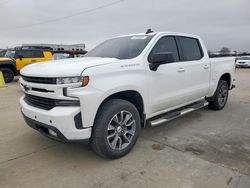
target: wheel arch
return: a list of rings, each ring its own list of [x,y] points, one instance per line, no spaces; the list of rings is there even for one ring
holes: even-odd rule
[[[16,75],[17,72],[15,66],[10,63],[2,63],[4,64],[0,63],[0,69],[3,68],[8,68],[12,70],[15,75]]]
[[[231,74],[229,73],[225,73],[220,77],[219,81],[221,80],[225,80],[228,84],[229,89],[231,86],[232,81],[231,78]],[[220,82],[218,82],[218,83],[219,83]]]
[[[215,88],[213,92],[212,96],[207,97],[205,98],[209,101],[213,101],[214,100],[214,96],[220,81],[221,80],[225,80],[228,84],[229,89],[231,89],[232,79],[232,77],[230,73],[223,73],[220,78],[219,78]]]
[[[146,116],[145,115],[145,110],[143,98],[139,92],[135,90],[123,90],[125,91],[120,91],[112,94],[105,98],[101,103],[98,108],[97,112],[95,116],[95,120],[97,115],[102,105],[103,105],[108,101],[112,100],[113,99],[120,99],[125,100],[131,103],[135,106],[139,113],[141,119],[141,123],[142,127],[145,127]]]

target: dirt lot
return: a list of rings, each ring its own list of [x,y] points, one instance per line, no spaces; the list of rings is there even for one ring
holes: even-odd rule
[[[50,140],[27,126],[21,116],[18,101],[22,94],[16,82],[9,84],[7,88],[0,88],[0,188],[11,187],[121,187],[166,187],[173,188],[177,187],[188,188],[225,188],[229,187],[238,188],[250,188],[250,69],[237,69],[237,88],[231,92],[229,101],[225,109],[218,112],[205,109],[194,112],[161,126],[145,128],[132,153],[120,159],[112,161],[100,158],[93,153],[86,144],[65,144]]]

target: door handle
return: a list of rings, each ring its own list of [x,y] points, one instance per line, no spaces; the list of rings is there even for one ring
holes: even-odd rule
[[[36,62],[36,60],[31,60],[31,62]]]
[[[204,65],[203,68],[205,69],[209,69],[209,66],[208,65]]]
[[[182,73],[180,72],[185,72],[185,69],[181,67],[181,68],[178,69],[178,73],[179,72]]]

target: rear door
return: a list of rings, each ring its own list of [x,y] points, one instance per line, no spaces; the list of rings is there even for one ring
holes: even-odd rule
[[[184,85],[185,90],[182,92],[185,92],[185,98],[186,102],[190,102],[190,101],[198,99],[207,95],[209,89],[210,71],[210,65],[208,57],[205,56],[200,43],[198,39],[194,38],[178,36],[176,39],[177,39],[178,45],[180,49],[182,64],[183,71],[185,72]]]

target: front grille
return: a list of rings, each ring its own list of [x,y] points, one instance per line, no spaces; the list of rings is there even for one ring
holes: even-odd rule
[[[56,78],[50,78],[38,77],[34,77],[22,76],[22,79],[28,82],[34,83],[49,84],[56,84]]]
[[[80,106],[80,101],[78,100],[66,100],[54,99],[41,97],[27,94],[25,94],[25,98],[23,99],[30,105],[39,108],[47,110],[51,110],[53,108],[57,106]]]
[[[24,99],[29,105],[43,109],[48,110],[49,110],[55,107],[56,105],[56,101],[57,100],[48,98],[40,97],[32,95],[25,94],[25,98]]]

